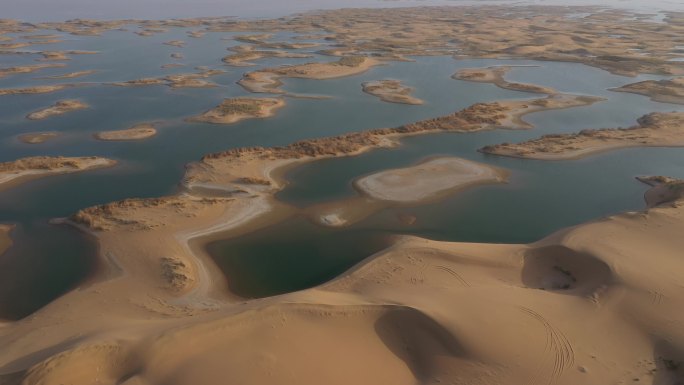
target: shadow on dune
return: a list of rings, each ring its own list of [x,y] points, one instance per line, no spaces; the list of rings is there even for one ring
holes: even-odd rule
[[[595,256],[577,251],[561,245],[553,245],[534,248],[526,252],[521,277],[524,284],[530,288],[546,290],[573,295],[587,296],[593,294],[597,289],[611,284],[613,280],[611,268],[603,261]]]
[[[465,351],[458,340],[446,329],[435,320],[416,309],[405,307],[396,307],[381,316],[375,323],[375,331],[387,347],[399,358],[404,361],[417,380],[427,379],[436,369],[434,359],[439,356],[465,356]]]

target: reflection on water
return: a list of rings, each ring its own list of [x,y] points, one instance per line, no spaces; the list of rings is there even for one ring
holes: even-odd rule
[[[313,224],[303,218],[297,217],[271,227],[233,239],[214,242],[208,245],[207,249],[226,276],[231,292],[246,298],[260,298],[300,290],[318,285],[337,276],[359,261],[387,247],[390,241],[388,233],[370,228],[350,228],[339,230],[327,229]]]

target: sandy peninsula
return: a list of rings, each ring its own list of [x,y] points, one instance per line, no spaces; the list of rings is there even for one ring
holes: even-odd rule
[[[89,108],[89,105],[79,100],[68,99],[58,101],[53,105],[37,111],[31,113],[27,115],[27,119],[34,120],[41,120],[75,111],[81,110]]]
[[[54,64],[42,64],[32,65],[18,66],[6,68],[0,68],[0,78],[12,75],[18,74],[22,74],[35,72],[43,69],[50,68],[60,68],[66,65],[59,63]]]
[[[679,77],[667,80],[649,80],[630,84],[617,88],[610,89],[611,91],[632,93],[650,97],[654,101],[663,103],[684,104],[684,77]]]
[[[560,160],[580,158],[605,151],[631,147],[675,147],[684,146],[684,132],[682,128],[684,124],[684,113],[678,112],[670,113],[653,113],[640,117],[637,125],[627,128],[590,129],[571,134],[556,134],[546,135],[539,138],[516,144],[507,143],[483,147],[480,151],[485,153],[513,157],[544,160]]]
[[[411,87],[405,86],[398,80],[380,80],[361,83],[364,92],[377,97],[386,102],[393,103],[416,105],[420,105],[424,103],[421,99],[411,96],[411,93],[415,90]]]
[[[271,98],[233,98],[225,100],[218,106],[207,111],[203,114],[186,119],[188,122],[197,122],[221,124],[232,124],[246,119],[261,118],[265,118],[273,116],[277,110],[285,106],[285,102],[283,99]]]
[[[41,79],[68,79],[82,77],[90,75],[99,72],[95,70],[84,70],[82,71],[78,71],[67,73],[64,74],[51,76],[41,77]]]
[[[514,67],[510,66],[493,66],[493,67],[469,69],[462,69],[455,73],[452,78],[460,80],[475,82],[490,83],[504,89],[517,91],[551,95],[557,94],[557,91],[551,88],[532,84],[524,83],[510,82],[505,79],[505,75]]]
[[[382,64],[375,59],[358,56],[347,56],[335,62],[320,62],[266,69],[258,71],[246,73],[238,83],[248,91],[258,93],[286,93],[280,87],[282,83],[279,78],[301,78],[322,80],[356,75],[365,72],[374,66]]]
[[[501,183],[506,180],[507,173],[493,167],[459,158],[445,157],[432,159],[411,167],[383,171],[357,179],[354,183],[355,188],[360,192],[374,199],[397,202],[410,202],[423,201],[448,192],[481,184],[496,183]]]
[[[21,142],[28,144],[39,144],[54,139],[62,134],[58,132],[37,132],[35,133],[30,133],[19,135],[18,138]]]
[[[98,157],[54,157],[39,156],[23,158],[13,161],[0,163],[0,189],[4,190],[8,188],[27,181],[52,175],[80,172],[89,170],[114,166],[116,161],[109,159]]]
[[[156,135],[157,131],[153,124],[145,123],[141,123],[133,126],[127,129],[107,131],[100,132],[94,135],[96,139],[104,141],[129,141],[146,139]]]

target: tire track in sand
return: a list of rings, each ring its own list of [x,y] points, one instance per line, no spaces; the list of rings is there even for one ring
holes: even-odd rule
[[[572,345],[563,332],[556,328],[546,320],[543,316],[531,309],[524,307],[520,307],[520,310],[540,323],[544,327],[546,336],[545,353],[552,354],[551,372],[548,376],[548,381],[545,383],[549,385],[556,383],[560,378],[565,370],[574,365],[574,351]],[[546,365],[542,364],[539,372],[544,372]],[[533,381],[533,383],[543,383],[540,381]],[[539,377],[540,373],[534,377]]]

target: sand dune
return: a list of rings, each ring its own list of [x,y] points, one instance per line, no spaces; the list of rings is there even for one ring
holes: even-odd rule
[[[684,378],[684,342],[682,338],[681,253],[684,243],[678,235],[684,228],[684,206],[667,204],[644,212],[626,213],[561,231],[530,245],[495,245],[440,242],[411,237],[399,239],[390,248],[371,257],[333,281],[313,289],[260,300],[236,302],[213,297],[211,309],[181,305],[153,279],[155,255],[140,242],[141,252],[131,256],[112,250],[125,273],[67,294],[29,319],[0,327],[2,380],[23,379],[26,383],[71,384],[262,384],[276,379],[281,384],[475,383],[498,384],[601,384],[627,382],[676,383]],[[129,241],[139,237],[137,231],[128,233]],[[59,324],[52,320],[64,314]]]

